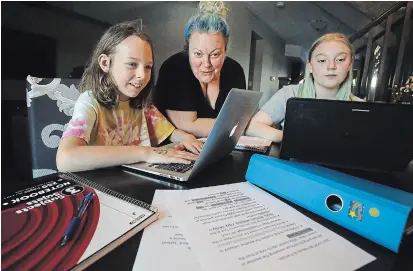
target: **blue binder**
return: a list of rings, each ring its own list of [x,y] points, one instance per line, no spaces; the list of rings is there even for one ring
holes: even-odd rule
[[[288,200],[365,237],[397,253],[403,240],[413,232],[413,194],[382,185],[319,166],[299,162],[282,160],[275,158],[254,154],[251,158],[246,175],[247,181]]]

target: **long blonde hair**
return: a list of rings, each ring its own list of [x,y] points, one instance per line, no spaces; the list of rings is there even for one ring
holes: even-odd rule
[[[345,44],[349,48],[351,53],[351,57],[353,58],[354,54],[352,47],[349,41],[346,36],[340,33],[330,33],[322,36],[315,41],[311,47],[308,56],[308,61],[311,61],[312,54],[316,47],[320,44],[324,42],[331,41],[339,41]],[[316,92],[314,84],[314,79],[307,66],[305,72],[304,82],[299,88],[298,95],[296,96],[303,98],[316,98]],[[346,79],[342,82],[336,95],[336,100],[351,100],[353,96],[351,92],[352,86],[352,72],[353,62],[352,62]]]

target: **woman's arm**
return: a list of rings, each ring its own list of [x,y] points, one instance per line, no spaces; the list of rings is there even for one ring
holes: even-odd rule
[[[185,132],[181,130],[175,129],[173,133],[171,134],[170,138],[171,142],[177,143],[181,143],[175,147],[178,150],[182,150],[186,149],[190,151],[195,154],[199,154],[200,153],[202,149],[203,143],[198,140],[191,134]]]
[[[212,129],[216,119],[208,118],[197,118],[197,113],[194,111],[190,111],[188,112],[184,111],[166,110],[167,115],[172,122],[174,126],[181,130],[193,135],[197,137],[207,137]]]
[[[57,153],[56,160],[58,170],[63,172],[72,171],[70,172],[79,171],[90,170],[104,167],[108,167],[145,161],[151,163],[188,163],[192,160],[196,160],[197,156],[191,153],[175,150],[161,150],[157,148],[138,146],[88,146],[84,140],[74,137],[66,137],[61,140]]]
[[[270,116],[266,113],[264,111],[260,110],[261,111],[257,112],[248,125],[245,134],[248,136],[254,136],[263,138],[277,143],[282,141],[283,133],[282,131],[271,127],[274,123]]]

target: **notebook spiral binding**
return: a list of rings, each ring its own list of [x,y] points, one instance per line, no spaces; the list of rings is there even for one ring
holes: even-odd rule
[[[123,200],[129,203],[133,204],[151,211],[156,213],[158,210],[156,207],[146,203],[130,197],[122,194],[111,189],[105,187],[99,184],[93,182],[77,175],[70,173],[60,173],[61,175],[66,177],[74,181],[79,183],[84,184],[101,192],[105,193],[109,195]]]

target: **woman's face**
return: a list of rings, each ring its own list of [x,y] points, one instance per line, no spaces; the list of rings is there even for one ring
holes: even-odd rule
[[[195,77],[201,82],[207,84],[216,79],[218,79],[224,62],[225,56],[225,40],[221,32],[212,34],[210,33],[205,33],[195,32],[190,35],[188,52],[191,69]]]
[[[310,62],[307,62],[308,67],[314,78],[315,84],[328,89],[337,90],[348,75],[352,62],[351,50],[341,41],[327,41],[319,44],[312,53]]]

